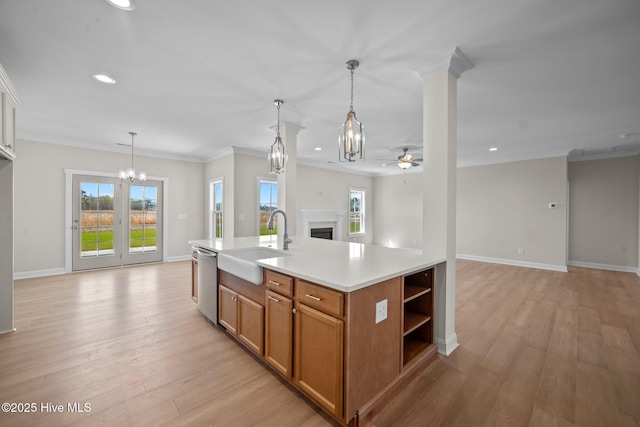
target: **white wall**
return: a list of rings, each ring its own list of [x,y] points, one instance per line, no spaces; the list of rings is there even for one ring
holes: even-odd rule
[[[277,181],[277,175],[269,175],[268,163],[265,156],[260,157],[236,153],[235,158],[235,237],[254,236],[258,234],[257,224],[258,218],[258,183],[258,178],[265,178]],[[288,230],[290,234],[294,234],[292,230]]]
[[[569,263],[573,265],[582,265],[596,267],[636,271],[639,255],[638,248],[639,204],[640,156],[572,162],[568,166],[570,191]]]
[[[462,168],[457,169],[457,253],[463,257],[528,266],[562,270],[566,268],[566,191],[567,171],[565,158],[546,159]],[[378,245],[417,248],[422,247],[422,174],[413,173],[405,175],[378,177],[374,178],[374,242]],[[558,202],[558,209],[548,209],[549,202]],[[518,248],[524,248],[524,254],[518,255]]]
[[[564,157],[551,158],[463,168],[458,169],[457,251],[459,255],[484,258],[488,260],[562,270],[566,270],[567,234],[566,204],[567,194],[567,163]],[[557,204],[557,208],[551,210],[548,205],[552,202]],[[524,250],[524,254],[518,254],[519,247]]]
[[[356,241],[362,243],[372,243],[374,234],[374,212],[373,201],[375,197],[373,189],[373,177],[314,167],[298,163],[298,205],[299,210],[328,210],[349,211],[349,187],[365,189],[365,235],[349,239],[351,241]],[[348,215],[345,215],[342,240],[348,239]],[[302,224],[302,220],[298,217],[298,224]]]
[[[373,224],[373,243],[382,246],[392,247],[413,248],[418,249],[422,248],[423,233],[422,216],[422,187],[423,177],[421,173],[405,173],[399,175],[375,177],[373,181],[373,210],[375,214]]]
[[[215,159],[210,161],[205,165],[204,202],[203,210],[204,225],[203,232],[200,238],[205,238],[209,236],[209,211],[209,182],[213,180],[223,178],[223,237],[233,237],[234,229],[234,199],[234,155],[232,150],[227,150],[220,156]]]
[[[72,169],[113,173],[129,165],[130,158],[127,154],[22,140],[17,145],[18,151],[14,166],[15,178],[15,219],[14,223],[15,243],[15,273],[29,273],[64,269],[65,237],[65,169]],[[148,176],[168,177],[168,199],[164,201],[168,206],[168,233],[165,238],[168,259],[189,256],[188,240],[201,238],[204,234],[203,207],[203,188],[204,164],[142,156],[135,156],[135,168],[146,171]],[[178,214],[187,214],[187,219],[177,220]]]

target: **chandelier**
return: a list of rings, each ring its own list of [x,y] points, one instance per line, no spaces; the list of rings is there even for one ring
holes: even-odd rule
[[[146,172],[140,172],[137,176],[134,167],[134,137],[138,134],[134,132],[129,132],[132,138],[131,147],[131,167],[124,170],[119,170],[119,176],[122,181],[128,181],[132,183],[136,181],[142,182],[146,181]]]

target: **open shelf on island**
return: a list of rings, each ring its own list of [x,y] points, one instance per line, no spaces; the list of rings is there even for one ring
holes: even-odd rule
[[[421,286],[409,285],[405,285],[405,289],[404,302],[406,302],[425,294],[429,292],[431,292],[431,288],[425,288]]]
[[[407,364],[433,345],[433,324],[432,320],[433,312],[433,268],[415,273],[403,277],[403,299],[404,305],[403,328],[403,366]]]
[[[404,323],[404,336],[410,333],[419,327],[423,325],[431,320],[431,316],[426,315],[421,313],[411,312],[405,312]]]

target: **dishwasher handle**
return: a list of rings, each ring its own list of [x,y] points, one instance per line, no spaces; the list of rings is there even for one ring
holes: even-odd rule
[[[215,258],[218,255],[214,252],[206,251],[204,251],[199,248],[197,248],[196,251],[198,254],[198,256],[202,255],[203,256]]]

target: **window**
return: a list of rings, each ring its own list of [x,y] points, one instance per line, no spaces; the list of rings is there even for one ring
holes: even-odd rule
[[[349,235],[365,234],[365,190],[350,188],[349,191]]]
[[[219,180],[210,181],[209,208],[209,238],[223,238],[223,183],[221,179]]]
[[[269,235],[270,233],[277,234],[277,228],[274,224],[274,228],[272,232],[268,230],[267,225],[271,212],[277,209],[278,191],[278,185],[276,181],[272,181],[261,179],[259,179],[258,187],[259,198],[258,202],[259,210],[258,214],[259,218],[258,225],[258,235]]]

